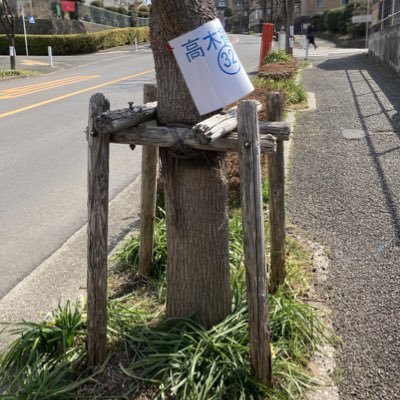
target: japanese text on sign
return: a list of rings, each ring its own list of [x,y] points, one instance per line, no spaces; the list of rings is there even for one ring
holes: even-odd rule
[[[169,42],[189,90],[200,114],[203,115],[223,107],[235,101],[249,93],[254,89],[223,27],[219,19],[215,19],[190,32],[183,35]]]

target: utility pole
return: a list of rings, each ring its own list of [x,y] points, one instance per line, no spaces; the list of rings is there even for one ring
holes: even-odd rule
[[[286,54],[290,54],[291,55],[293,54],[294,40],[294,1],[292,0],[284,0],[284,5],[286,13],[285,25],[286,27],[286,44],[285,48]]]
[[[24,6],[22,6],[21,9],[22,19],[24,35],[25,45],[26,52],[26,56],[28,56],[29,55],[28,50],[27,36],[26,27],[25,19]]]

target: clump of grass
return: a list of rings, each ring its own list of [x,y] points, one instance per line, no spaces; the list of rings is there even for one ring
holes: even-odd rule
[[[306,373],[305,368],[308,358],[317,345],[327,340],[322,324],[315,309],[299,299],[299,295],[307,289],[299,287],[308,284],[303,279],[305,265],[308,261],[306,255],[299,257],[297,264],[289,260],[288,267],[297,271],[288,273],[286,283],[273,295],[269,296],[270,314],[270,330],[273,354],[273,388],[268,388],[257,382],[250,368],[249,355],[248,317],[243,253],[241,216],[239,210],[233,210],[230,221],[230,251],[231,279],[233,295],[232,312],[224,321],[207,331],[195,318],[164,321],[160,297],[150,295],[139,302],[133,293],[108,302],[108,335],[111,351],[110,360],[97,377],[84,367],[85,348],[84,344],[85,326],[84,310],[70,305],[57,311],[50,320],[40,324],[24,323],[19,326],[19,337],[0,360],[0,387],[5,387],[4,395],[11,399],[56,399],[77,398],[90,392],[90,398],[134,398],[149,389],[152,399],[215,400],[223,398],[235,400],[278,399],[300,399],[315,380]],[[136,242],[121,248],[122,261],[137,261],[138,247]],[[165,223],[158,220],[159,229],[156,248],[161,254],[166,255]],[[109,370],[113,372],[124,385],[109,385]],[[292,242],[287,248],[294,260],[300,249]],[[165,288],[165,273],[159,273],[153,279]],[[165,268],[166,258],[158,254],[159,265]]]
[[[259,399],[266,394],[266,389],[255,380],[251,373],[248,361],[248,328],[246,318],[246,309],[242,308],[211,329],[206,331],[196,320],[188,319],[180,320],[168,325],[160,330],[143,326],[127,338],[128,345],[134,353],[135,361],[128,366],[121,368],[125,373],[138,381],[153,382],[160,388],[156,398],[165,398],[211,400],[224,398],[235,399]],[[132,387],[133,393],[138,387]]]
[[[305,89],[301,83],[296,82],[294,78],[278,80],[259,78],[255,78],[253,81],[254,86],[257,88],[263,88],[272,91],[281,91],[285,97],[285,101],[287,105],[296,105],[305,102],[307,99],[307,95]]]
[[[276,51],[270,51],[264,59],[264,64],[275,63],[286,63],[293,62],[293,58],[291,55],[287,54],[283,51],[278,50]]]
[[[24,322],[18,324],[10,330],[11,334],[20,336],[10,345],[7,351],[0,356],[0,388],[3,388],[2,398],[31,400],[38,399],[67,399],[72,391],[93,379],[90,375],[80,379],[77,374],[81,370],[85,352],[82,339],[85,331],[85,322],[78,304],[74,306],[69,302],[63,307],[59,306],[58,310],[52,314],[49,319],[40,323]]]
[[[300,69],[304,69],[309,67],[312,64],[307,60],[304,60],[300,61],[299,65]]]
[[[26,70],[0,70],[0,79],[4,78],[13,77],[27,77],[34,76],[39,74],[40,73],[36,71]]]
[[[153,269],[155,277],[160,277],[165,273],[167,262],[167,239],[166,230],[165,213],[163,210],[159,209],[158,213],[162,215],[162,217],[157,217],[154,232],[154,259]],[[122,268],[137,272],[139,261],[140,239],[137,234],[128,238],[116,252],[113,257],[119,264]]]

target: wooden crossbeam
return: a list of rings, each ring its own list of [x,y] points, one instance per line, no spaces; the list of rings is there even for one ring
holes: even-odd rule
[[[217,139],[225,136],[231,132],[237,129],[237,107],[233,107],[219,114],[214,115],[207,119],[200,122],[193,126],[193,131],[196,137],[200,143],[208,143]],[[256,102],[257,111],[261,111],[262,105],[260,102]]]
[[[165,147],[184,146],[201,150],[207,150],[225,152],[237,152],[239,148],[238,141],[238,134],[232,133],[228,136],[220,138],[206,144],[199,142],[191,128],[167,127],[162,127],[141,125],[124,131],[115,132],[110,135],[110,142],[112,143],[142,145],[153,145],[159,147]],[[269,134],[260,134],[260,143],[261,153],[270,154],[276,152],[276,141],[275,137]]]
[[[100,134],[108,134],[124,130],[138,125],[156,118],[156,110],[157,102],[151,102],[141,106],[133,107],[130,109],[113,110],[102,113],[97,119],[95,125],[96,131]]]
[[[260,134],[270,134],[274,136],[275,136],[278,141],[288,141],[290,137],[290,127],[288,123],[286,122],[265,122],[260,121],[259,124],[259,128]]]

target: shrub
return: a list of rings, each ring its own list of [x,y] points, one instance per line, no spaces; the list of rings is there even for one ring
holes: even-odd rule
[[[325,29],[324,22],[324,18],[322,13],[316,13],[309,21],[313,23],[316,30],[317,31],[324,31]]]
[[[108,7],[104,7],[105,9],[109,11],[118,13],[118,7],[112,6],[106,6]]]
[[[334,33],[339,31],[339,18],[342,13],[343,8],[338,8],[336,9],[332,9],[327,12],[325,17],[324,19],[324,23],[327,30]]]
[[[51,45],[53,55],[68,55],[89,53],[108,48],[134,43],[135,36],[139,43],[149,41],[149,29],[146,27],[130,28],[112,29],[95,33],[83,34],[59,35],[28,35],[29,54],[34,55],[47,55],[47,47]],[[25,50],[24,35],[17,35],[15,36],[17,54],[23,54]],[[5,35],[0,35],[0,55],[7,55],[8,47],[7,39]]]
[[[93,6],[101,8],[104,8],[103,1],[95,0],[91,2],[90,5]]]
[[[118,7],[117,12],[124,15],[128,15],[128,11],[123,7]]]
[[[138,7],[138,11],[146,13],[149,13],[150,9],[149,8],[146,4],[142,4]]]
[[[351,18],[353,14],[353,10],[354,6],[352,2],[344,7],[338,19],[338,31],[343,34],[347,33],[349,25],[351,25]]]
[[[348,32],[352,34],[354,38],[361,37],[365,35],[366,28],[366,24],[365,23],[355,24],[349,23],[348,28]],[[366,0],[358,0],[353,3],[353,10],[352,15],[356,16],[359,15],[364,15],[366,14],[367,4]]]

